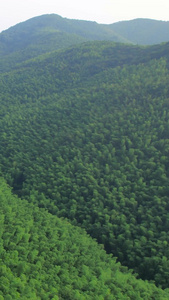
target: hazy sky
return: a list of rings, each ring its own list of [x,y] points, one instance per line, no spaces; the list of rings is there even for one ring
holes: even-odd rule
[[[86,20],[90,20],[95,21],[99,23],[110,24],[122,20],[128,20],[136,18],[147,18],[159,20],[169,20],[169,1],[167,0],[107,0],[38,0],[0,0],[0,32],[6,29],[15,24],[26,20],[30,18],[44,14],[50,13],[54,13],[58,14],[63,17]]]

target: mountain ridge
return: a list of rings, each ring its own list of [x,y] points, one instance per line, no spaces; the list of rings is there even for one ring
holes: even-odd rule
[[[169,41],[168,39],[169,21],[165,21],[146,18],[136,18],[136,19],[120,21],[109,24],[104,24],[93,21],[89,21],[77,19],[71,19],[52,13],[54,14],[46,14],[34,17],[22,22],[16,24],[7,29],[2,31],[0,35],[10,31],[16,30],[20,27],[27,29],[33,27],[33,26],[38,27],[54,28],[69,33],[73,31],[77,34],[88,38],[88,40],[94,38],[94,40],[98,39],[100,40],[104,38],[107,40],[112,40],[118,42],[125,42],[141,44],[145,45],[156,44]],[[152,32],[155,37],[156,32],[156,39],[151,42],[150,35]],[[159,37],[158,30],[163,31],[163,35]],[[143,33],[144,33],[145,37],[144,42],[142,39]],[[134,37],[131,36],[135,30]],[[141,40],[139,41],[139,35],[141,35]],[[145,40],[150,38],[149,42]],[[144,32],[141,32],[144,28]],[[147,32],[145,31],[147,28]],[[90,30],[91,32],[87,31]]]
[[[169,41],[169,21],[163,21],[145,18],[139,18],[129,21],[122,21],[115,23],[111,24],[110,27],[116,32],[128,39],[132,42],[136,44],[145,45],[149,45],[158,44]]]
[[[108,25],[100,24],[90,21],[76,20],[64,18],[58,15],[52,14],[44,15],[32,18],[24,22],[18,24],[0,33],[0,71],[5,69],[8,70],[14,65],[14,60],[17,63],[36,57],[41,54],[58,50],[89,41],[110,41],[128,44],[138,44],[142,41],[140,44],[152,44],[152,37],[153,39],[153,44],[157,44],[168,40],[169,22],[162,22],[162,27],[164,28],[158,30],[159,21],[143,19],[138,19],[130,21],[123,21]],[[148,21],[148,24],[143,24]],[[132,34],[133,29],[134,27],[134,31]],[[162,29],[163,35],[161,32]]]
[[[12,47],[5,56],[1,51],[0,98],[0,171],[2,177],[0,183],[0,224],[0,299],[5,300],[13,298],[53,300],[58,299],[120,299],[168,299],[169,275],[169,238],[168,191],[169,141],[168,137],[169,125],[169,43],[146,46],[141,46],[110,41],[90,41],[73,34],[60,32],[56,27],[42,27],[42,17],[38,28],[29,23],[18,25],[18,41],[12,33],[4,36]],[[87,29],[82,24],[83,32],[88,32],[90,24],[85,22]],[[133,270],[141,280],[136,279],[127,268]],[[26,42],[25,33],[30,31],[30,40]],[[4,180],[12,187],[12,195]],[[65,21],[58,16],[59,21],[65,26]],[[152,280],[157,287],[147,282]],[[91,236],[89,240],[84,230]],[[112,254],[117,258],[117,265]],[[102,247],[111,255],[105,253]]]
[[[155,280],[156,284],[168,288],[168,274],[166,270],[169,263],[167,249],[163,244],[167,245],[169,241],[167,233],[166,195],[167,191],[167,135],[168,63],[168,43],[154,46],[144,47],[108,42],[98,41],[75,45],[70,48],[46,54],[25,62],[10,72],[2,74],[0,78],[1,100],[1,121],[0,125],[3,130],[0,134],[1,156],[1,165],[4,176],[18,196],[25,197],[40,207],[46,208],[51,214],[70,219],[72,224],[84,227],[91,236],[104,245],[107,252],[113,253],[125,265],[134,270],[144,279]],[[154,254],[150,256],[151,245]],[[154,227],[158,226],[159,230],[155,231]],[[166,203],[161,207],[160,202]],[[156,272],[152,266],[156,265]],[[162,237],[159,232],[164,232]]]

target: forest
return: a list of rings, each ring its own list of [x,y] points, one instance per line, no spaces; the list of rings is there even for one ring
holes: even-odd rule
[[[109,41],[78,41],[73,38],[72,43],[50,52],[44,45],[38,55],[38,46],[35,56],[33,43],[25,52],[23,46],[12,53],[0,53],[1,62],[0,85],[0,207],[0,300],[21,299],[134,299],[169,299],[169,184],[169,51],[169,43],[147,46],[134,45]]]

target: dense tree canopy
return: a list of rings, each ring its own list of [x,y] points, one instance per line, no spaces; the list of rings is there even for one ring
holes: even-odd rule
[[[152,284],[138,280],[126,269],[115,262],[115,259],[107,255],[103,249],[85,233],[82,229],[72,226],[67,222],[56,217],[43,210],[13,196],[2,178],[0,184],[0,287],[0,299],[32,299],[54,299],[114,299],[168,299],[168,293],[157,288]]]
[[[61,51],[45,55],[16,66],[11,72],[0,74],[0,102],[1,106],[0,133],[0,162],[1,174],[12,188],[14,193],[30,202],[31,215],[35,204],[38,214],[46,214],[47,218],[63,223],[57,217],[67,218],[72,224],[82,227],[94,238],[105,247],[106,252],[113,254],[124,265],[134,270],[140,278],[154,281],[158,287],[169,288],[169,255],[168,244],[169,210],[168,199],[169,159],[168,155],[169,147],[169,115],[168,111],[169,101],[168,44],[146,48],[103,42],[87,43]],[[68,284],[68,291],[63,295],[59,293],[64,300],[68,294],[70,299],[80,299],[75,284],[76,280],[88,299],[94,295],[100,295],[100,299],[114,299],[115,291],[111,290],[110,278],[108,286],[99,291],[100,283],[93,284],[98,277],[94,275],[92,287],[87,292],[78,278],[67,280],[64,273],[62,284]],[[38,254],[36,247],[30,249],[30,262],[34,262]],[[132,296],[127,294],[128,299],[151,299],[150,295]],[[116,299],[126,299],[126,294],[120,291]],[[88,270],[85,266],[84,272],[88,279]],[[3,238],[8,245],[8,234]],[[56,216],[49,216],[43,209]],[[18,229],[18,235],[22,237],[23,233]],[[46,291],[54,289],[52,284]],[[21,265],[21,271],[28,267]],[[38,286],[38,282],[32,283],[34,287]],[[43,299],[39,291],[37,296]],[[41,222],[41,219],[37,217],[37,222]]]

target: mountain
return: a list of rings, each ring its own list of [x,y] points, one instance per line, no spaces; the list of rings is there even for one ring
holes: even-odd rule
[[[110,41],[89,41],[73,32],[75,40],[66,32],[62,46],[55,49],[57,37],[52,49],[46,46],[47,40],[33,38],[35,32],[40,31],[42,24],[31,26],[28,32],[29,22],[17,25],[18,30],[16,42],[13,34],[7,36],[5,31],[1,44],[1,51],[9,41],[7,53],[1,52],[0,95],[0,199],[0,299],[114,299],[168,299],[169,277],[169,236],[168,193],[169,141],[168,137],[169,125],[169,43],[146,46],[141,46]],[[52,16],[44,16],[43,24],[48,37],[49,32],[44,21]],[[63,30],[66,21],[58,18]],[[41,18],[30,20],[34,23],[40,22]],[[30,39],[23,38],[25,32]],[[35,51],[29,53],[32,46]],[[87,22],[86,26],[92,25]]]
[[[24,198],[40,207],[48,210],[51,214],[66,218],[74,225],[82,227],[94,238],[100,243],[104,245],[106,251],[113,254],[124,265],[132,269],[143,279],[152,280],[159,286],[167,288],[169,284],[168,277],[169,256],[168,251],[168,175],[168,84],[169,76],[168,69],[169,63],[168,51],[169,43],[148,47],[131,46],[109,42],[98,41],[80,44],[67,49],[46,54],[18,65],[8,73],[1,74],[0,79],[1,98],[0,143],[1,154],[0,161],[2,174],[18,196]]]
[[[27,20],[12,27],[7,30],[0,33],[0,70],[10,70],[14,64],[24,61],[45,53],[69,47],[69,46],[88,41],[95,41],[97,40],[118,42],[130,44],[143,44],[141,45],[157,44],[163,42],[168,41],[169,31],[169,22],[158,21],[146,19],[138,19],[130,21],[119,22],[109,25],[99,24],[95,22],[78,20],[67,19],[55,14],[48,15],[44,15]]]
[[[164,42],[168,42],[169,40],[169,21],[161,21],[149,19],[133,19],[135,20],[128,21],[124,21],[118,22],[110,25],[108,26],[118,34],[122,36],[131,42],[135,44],[146,45],[158,44]]]
[[[40,42],[44,45],[49,47],[48,50],[51,51],[50,47],[51,45],[47,45],[45,40],[42,42],[42,39],[49,34],[49,37],[54,40],[52,41],[57,43],[59,48],[67,47],[69,45],[67,40],[63,41],[65,42],[59,41],[61,37],[57,34],[63,35],[68,34],[66,36],[70,35],[70,39],[72,36],[72,43],[74,43],[73,38],[81,41],[92,40],[110,40],[118,42],[124,42],[127,40],[121,37],[112,30],[105,27],[95,22],[79,20],[73,20],[65,18],[55,14],[51,14],[49,15],[44,15],[32,18],[24,22],[18,24],[1,33],[0,40],[2,44],[1,50],[4,54],[8,54],[12,52],[24,49],[31,43],[34,45],[37,40],[37,44]],[[55,50],[58,48],[54,48],[51,50]],[[40,43],[38,47],[42,46]],[[4,47],[4,53],[3,50],[3,45]],[[61,45],[58,43],[61,42]]]
[[[93,40],[109,40],[119,42],[128,42],[127,40],[114,32],[113,30],[103,26],[95,22],[76,20],[67,19],[55,14],[49,15],[44,15],[30,19],[27,21],[18,24],[1,33],[0,36],[0,56],[1,60],[5,61],[7,65],[11,68],[11,61],[20,62],[26,60],[44,53],[68,47],[69,46],[83,42]]]

